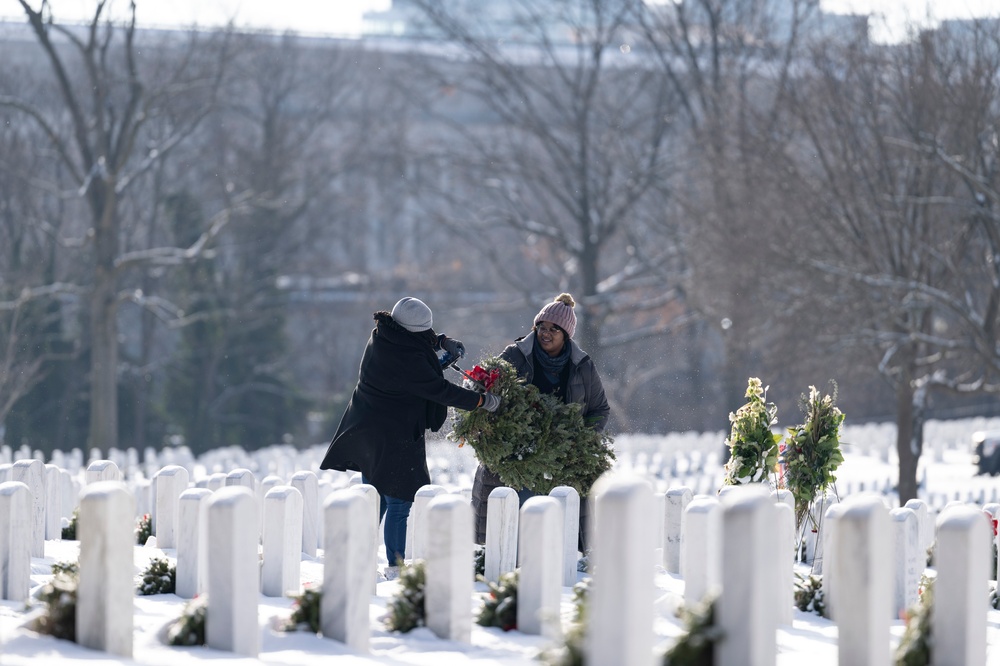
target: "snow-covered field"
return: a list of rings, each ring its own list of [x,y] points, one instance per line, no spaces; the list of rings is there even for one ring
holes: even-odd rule
[[[473,625],[470,644],[441,640],[424,627],[403,635],[386,632],[381,619],[388,601],[399,588],[396,581],[381,581],[370,605],[371,643],[370,654],[360,655],[332,640],[299,632],[279,632],[274,627],[290,614],[292,600],[259,596],[260,654],[255,660],[203,647],[170,647],[162,641],[165,626],[179,616],[186,601],[172,594],[135,597],[133,660],[121,659],[24,629],[26,614],[23,603],[0,600],[0,664],[62,664],[84,660],[93,664],[141,664],[174,666],[181,661],[209,663],[313,665],[336,655],[338,664],[501,665],[538,664],[537,653],[548,645],[543,638]],[[650,474],[660,490],[685,484],[700,493],[715,493],[723,475],[719,461],[724,433],[618,437],[619,468]],[[1000,479],[976,476],[969,444],[972,430],[997,427],[997,422],[966,421],[927,425],[929,436],[920,468],[921,496],[939,507],[949,500],[970,498],[979,503],[995,499]],[[861,426],[844,432],[846,458],[836,486],[840,495],[864,491],[891,492],[896,480],[891,428]],[[837,625],[818,616],[794,610],[792,624],[779,627],[777,664],[821,666],[837,664]],[[665,650],[682,631],[674,612],[683,595],[683,579],[659,569],[652,577],[657,599],[654,626],[659,650]],[[429,446],[429,459],[436,481],[454,490],[469,490],[475,466],[471,451],[442,440]],[[32,586],[36,589],[48,579],[53,563],[77,560],[78,541],[46,541],[44,558],[32,559]],[[1000,665],[1000,611],[988,610],[984,591],[984,607],[988,620],[988,663]],[[173,551],[146,546],[135,548],[135,572],[137,579],[152,557],[173,557]],[[318,583],[322,579],[322,552],[301,562],[302,582]],[[563,617],[567,626],[573,615],[572,588],[563,589]],[[476,583],[470,605],[473,618],[487,591],[485,584]],[[903,622],[895,621],[891,629],[893,646],[903,633]],[[380,565],[385,566],[383,550]]]

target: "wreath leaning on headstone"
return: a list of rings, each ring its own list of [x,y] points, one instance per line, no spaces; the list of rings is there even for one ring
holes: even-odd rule
[[[844,460],[839,444],[840,428],[845,416],[836,405],[837,385],[831,379],[832,393],[821,396],[815,386],[810,386],[808,397],[804,393],[799,400],[800,407],[806,416],[802,424],[789,427],[784,449],[785,485],[794,498],[796,527],[801,530],[813,501],[836,480],[834,473]]]
[[[478,408],[469,412],[458,410],[448,439],[473,446],[478,461],[497,474],[505,485],[515,488],[526,488],[544,495],[559,485],[573,486],[584,498],[600,475],[611,468],[614,459],[613,440],[608,434],[596,430],[583,419],[581,403],[564,403],[554,396],[540,393],[536,387],[523,381],[510,363],[498,357],[490,357],[467,374],[470,378],[501,398],[501,404],[495,414]]]

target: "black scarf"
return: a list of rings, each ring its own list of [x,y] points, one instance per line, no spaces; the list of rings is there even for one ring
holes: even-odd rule
[[[570,346],[568,340],[564,346],[562,352],[554,357],[545,352],[536,341],[533,347],[533,353],[538,368],[542,370],[546,378],[553,385],[558,386],[560,382],[560,376],[570,357]]]

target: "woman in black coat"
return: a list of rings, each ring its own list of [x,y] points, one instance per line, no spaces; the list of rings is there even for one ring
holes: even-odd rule
[[[374,314],[375,324],[360,364],[359,380],[339,427],[320,466],[324,469],[361,471],[364,482],[373,485],[381,495],[380,514],[386,517],[384,531],[387,560],[391,567],[404,557],[407,519],[416,490],[430,483],[425,450],[425,430],[438,431],[445,422],[448,405],[470,411],[480,406],[494,412],[499,404],[499,397],[463,388],[446,380],[436,352],[442,348],[456,358],[464,355],[464,347],[459,341],[436,335],[432,328],[432,312],[421,300],[409,297],[399,300],[391,312],[380,311]]]

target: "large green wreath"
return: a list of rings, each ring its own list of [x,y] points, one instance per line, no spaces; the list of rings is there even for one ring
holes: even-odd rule
[[[766,401],[766,389],[759,378],[749,377],[745,397],[749,400],[734,413],[730,413],[731,433],[725,444],[730,448],[730,457],[725,466],[725,476],[722,485],[740,485],[767,481],[767,475],[777,466],[779,455],[779,442],[781,438],[770,429],[776,422],[777,406]]]
[[[498,357],[490,357],[475,367],[469,374],[489,391],[501,397],[501,405],[495,413],[480,409],[469,411],[457,410],[452,429],[446,438],[473,447],[477,458],[484,466],[497,474],[505,485],[518,489],[525,488],[539,494],[546,494],[558,485],[572,486],[584,497],[601,474],[610,469],[615,458],[612,438],[587,424],[582,415],[582,404],[566,403],[548,394],[543,394],[533,385],[524,382],[510,363]]]

